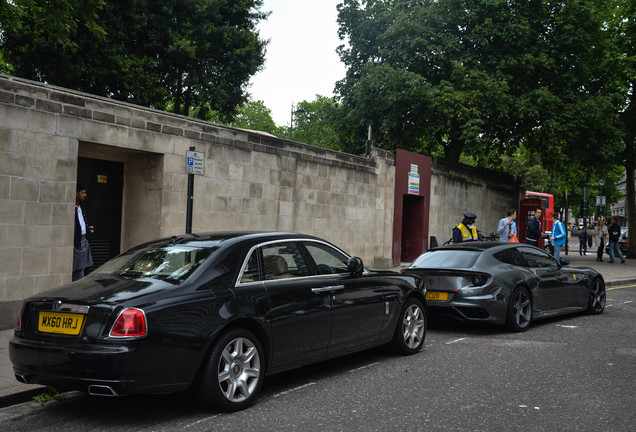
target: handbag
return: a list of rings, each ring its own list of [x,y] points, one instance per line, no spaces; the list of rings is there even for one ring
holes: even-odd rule
[[[518,243],[520,243],[519,242],[518,238],[514,232],[512,233],[511,233],[509,238],[509,242]]]

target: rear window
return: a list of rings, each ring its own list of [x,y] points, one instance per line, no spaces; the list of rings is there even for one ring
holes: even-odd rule
[[[416,259],[409,268],[471,268],[480,255],[481,251],[467,250],[433,250],[427,252]]]
[[[216,248],[204,247],[196,247],[180,245],[171,245],[164,247],[157,247],[132,250],[112,259],[94,271],[95,274],[108,274],[131,278],[143,278],[147,277],[165,280],[180,281],[186,278],[202,263],[207,259]]]

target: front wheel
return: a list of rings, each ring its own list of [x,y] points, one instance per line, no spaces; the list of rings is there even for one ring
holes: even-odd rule
[[[421,301],[416,298],[410,298],[405,303],[401,311],[395,331],[392,343],[393,348],[396,352],[406,355],[414,354],[420,351],[424,343],[426,331],[426,315],[424,307]]]
[[[597,277],[592,281],[592,285],[590,290],[588,304],[588,312],[592,314],[598,314],[602,313],[605,307],[606,301],[606,292],[604,283],[601,279]]]
[[[506,325],[510,330],[517,332],[522,332],[528,329],[532,319],[532,300],[527,289],[523,287],[516,287],[513,291],[509,299],[508,310],[507,312]]]
[[[253,403],[262,385],[265,372],[263,351],[259,340],[249,331],[245,329],[235,329],[223,335],[214,346],[203,367],[197,387],[199,400],[206,406],[220,409],[224,411],[236,411],[244,409]]]

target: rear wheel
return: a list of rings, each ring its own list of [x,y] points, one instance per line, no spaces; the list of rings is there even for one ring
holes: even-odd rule
[[[596,278],[592,281],[592,285],[590,291],[588,303],[588,312],[592,314],[599,314],[603,312],[606,302],[606,292],[604,283],[601,278]]]
[[[227,411],[236,411],[244,409],[253,403],[262,385],[265,373],[263,352],[259,340],[249,331],[245,329],[234,329],[221,337],[211,351],[203,367],[198,384],[198,396],[203,405]]]
[[[509,302],[506,321],[506,325],[511,331],[522,332],[527,330],[532,320],[532,300],[527,289],[524,287],[516,287],[513,291],[510,297]]]
[[[393,349],[398,353],[407,355],[414,354],[420,351],[424,343],[426,331],[426,317],[425,310],[421,301],[416,298],[411,298],[406,301],[403,307],[396,327],[392,343]]]

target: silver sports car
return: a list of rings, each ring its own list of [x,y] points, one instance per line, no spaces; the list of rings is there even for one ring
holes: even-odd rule
[[[423,277],[427,291],[428,310],[430,314],[443,314],[465,321],[477,321],[503,325],[514,331],[526,331],[533,320],[563,314],[585,311],[595,315],[603,312],[606,300],[605,284],[601,275],[593,269],[586,267],[568,267],[569,260],[562,258],[558,261],[552,256],[533,246],[516,243],[484,242],[468,242],[431,249],[420,256],[402,272]]]

